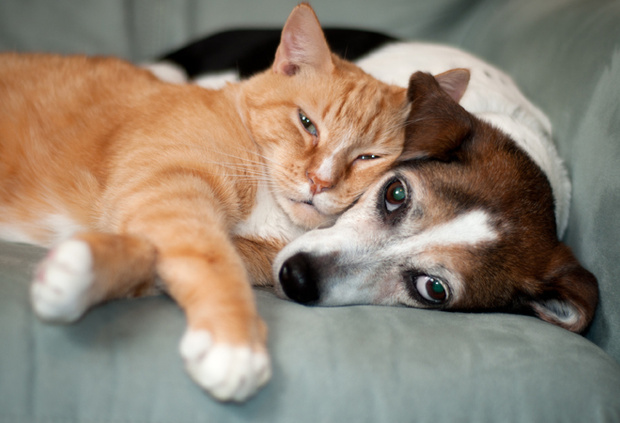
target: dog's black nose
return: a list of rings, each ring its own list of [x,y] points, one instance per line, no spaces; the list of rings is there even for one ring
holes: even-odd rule
[[[309,254],[304,253],[298,253],[291,257],[284,262],[279,272],[279,280],[285,294],[291,299],[299,303],[307,304],[319,300],[319,293],[316,272],[312,265]]]

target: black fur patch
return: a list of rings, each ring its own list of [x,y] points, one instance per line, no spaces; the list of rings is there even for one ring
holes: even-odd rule
[[[159,59],[177,64],[185,70],[190,78],[203,74],[210,73],[237,70],[241,78],[245,78],[268,68],[273,62],[276,50],[280,41],[281,29],[241,29],[221,32],[192,43],[180,49],[165,55]],[[398,41],[390,36],[375,32],[360,30],[336,28],[326,28],[324,32],[329,45],[333,52],[346,59],[353,61],[380,47],[389,42]]]

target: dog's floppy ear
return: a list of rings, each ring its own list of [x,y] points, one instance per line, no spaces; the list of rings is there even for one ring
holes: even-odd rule
[[[405,147],[398,161],[426,158],[444,160],[449,160],[453,152],[459,148],[463,141],[467,139],[473,128],[473,117],[457,103],[465,91],[469,81],[469,71],[465,69],[455,69],[441,74],[434,77],[428,73],[416,72],[410,78],[407,96],[411,104],[411,110],[405,128]]]
[[[597,281],[593,274],[581,266],[568,247],[560,243],[554,250],[543,281],[544,287],[542,292],[530,302],[531,307],[541,319],[560,326],[574,332],[581,333],[588,327],[592,320],[598,301],[598,290]]]
[[[276,73],[291,76],[296,74],[302,67],[307,66],[320,71],[328,72],[333,69],[333,65],[331,53],[317,17],[314,11],[309,4],[303,3],[294,8],[286,22],[282,31],[280,44],[277,49],[272,69]]]

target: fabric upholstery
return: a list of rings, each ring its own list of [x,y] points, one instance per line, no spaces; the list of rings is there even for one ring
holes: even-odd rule
[[[28,275],[44,252],[28,246],[0,244],[0,264],[4,273],[0,285],[0,393],[0,421],[20,423],[57,422],[187,422],[206,421],[309,422],[332,421],[384,422],[407,421],[518,421],[606,422],[620,419],[617,393],[620,386],[620,365],[587,339],[528,316],[447,313],[399,308],[365,306],[330,308],[311,308],[279,300],[269,292],[256,291],[260,312],[269,325],[274,377],[266,388],[244,405],[220,404],[205,395],[184,373],[176,347],[184,328],[184,316],[171,300],[164,297],[119,301],[97,308],[76,324],[68,326],[42,324],[28,310]]]

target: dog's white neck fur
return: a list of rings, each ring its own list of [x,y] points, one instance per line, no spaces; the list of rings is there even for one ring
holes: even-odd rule
[[[412,73],[416,71],[425,71],[436,75],[454,68],[466,68],[470,70],[471,76],[469,84],[460,104],[471,113],[495,126],[509,135],[545,173],[553,190],[558,237],[562,237],[568,222],[571,187],[567,172],[558,154],[552,139],[550,122],[546,115],[525,98],[511,78],[503,72],[474,56],[452,47],[433,44],[410,42],[397,42],[380,49],[357,62],[360,67],[373,76],[385,82],[406,87]]]

